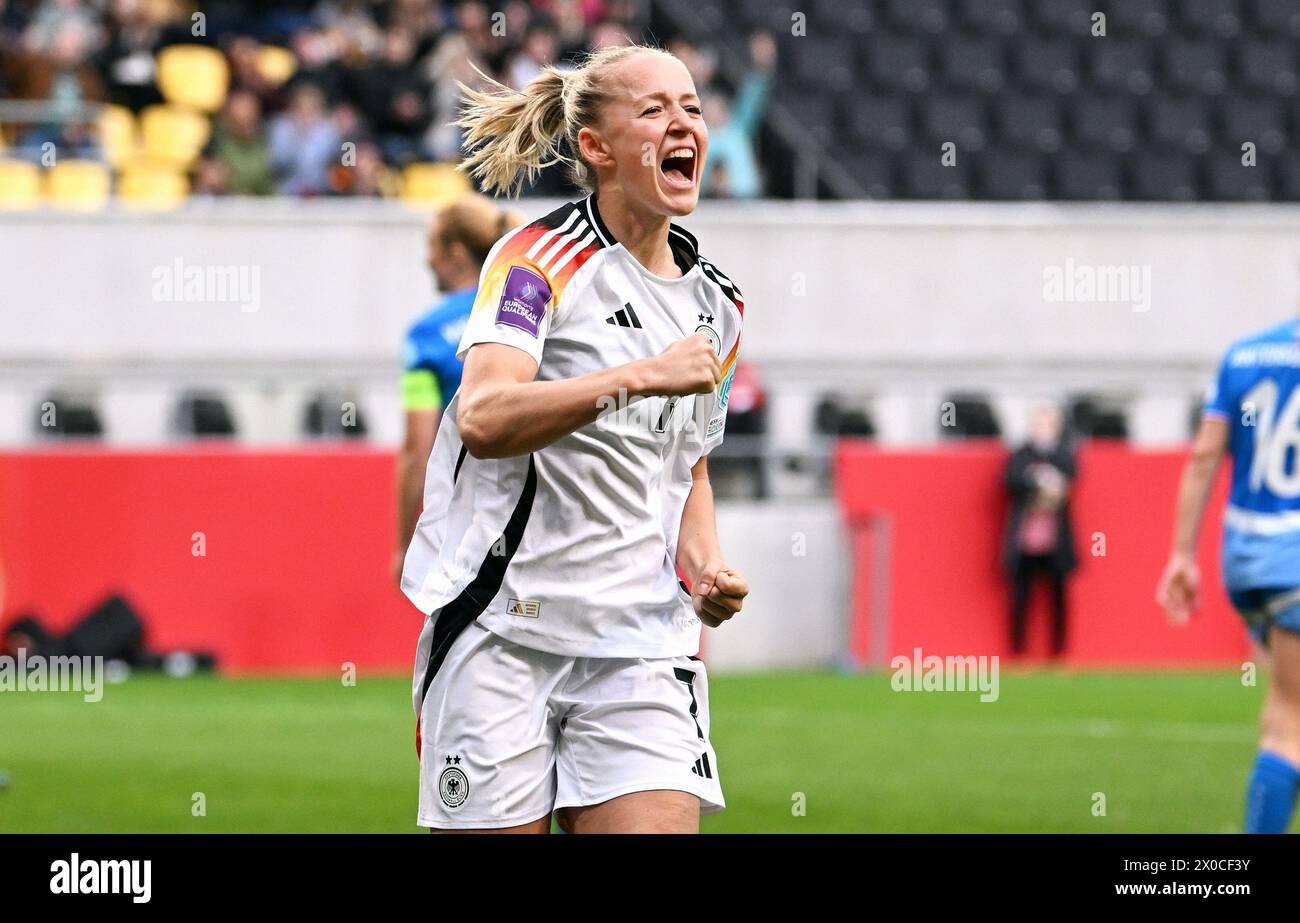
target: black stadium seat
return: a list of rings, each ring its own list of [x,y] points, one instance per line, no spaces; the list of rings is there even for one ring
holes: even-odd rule
[[[1254,97],[1250,98],[1224,98],[1219,106],[1221,128],[1217,135],[1220,146],[1239,152],[1244,142],[1254,142],[1260,154],[1271,155],[1280,153],[1286,145],[1287,136],[1286,115],[1283,106],[1274,99]]]
[[[876,34],[868,43],[865,56],[865,72],[873,82],[880,86],[911,93],[920,93],[928,88],[930,81],[930,70],[928,46],[921,40],[894,35]]]
[[[866,153],[854,150],[844,150],[836,160],[857,184],[861,186],[866,196],[871,199],[888,199],[898,195],[892,158],[887,155]]]
[[[1163,55],[1163,89],[1210,95],[1222,93],[1226,87],[1227,63],[1223,45],[1212,39],[1190,39],[1176,38],[1162,45]]]
[[[1248,90],[1272,94],[1291,95],[1297,92],[1297,49],[1293,43],[1280,39],[1263,41],[1249,38],[1242,38],[1233,44],[1242,86]]]
[[[1123,183],[1118,163],[1115,159],[1087,154],[1063,152],[1052,159],[1055,197],[1066,200],[1119,200],[1123,193]]]
[[[1014,147],[1032,149],[1048,153],[1059,150],[1062,140],[1061,104],[1058,97],[1045,95],[1030,97],[1004,94],[993,101],[993,117],[1000,140]]]
[[[1241,29],[1240,3],[1236,0],[1179,0],[1175,5],[1182,23],[1189,31],[1199,31],[1222,38],[1234,38]]]
[[[977,192],[981,198],[996,200],[1041,200],[1047,193],[1046,171],[1039,155],[1028,153],[1003,150],[986,152],[975,159],[974,170],[977,180]]]
[[[1044,91],[1052,91],[1063,94],[1072,92],[1078,84],[1079,55],[1077,46],[1067,38],[1053,38],[1026,37],[1013,43],[1017,72],[1026,87]]]
[[[1137,135],[1137,116],[1135,103],[1128,97],[1082,97],[1067,108],[1071,115],[1074,137],[1083,145],[1095,149],[1122,153],[1133,149]]]
[[[1104,39],[1095,41],[1090,47],[1092,49],[1090,70],[1093,83],[1102,90],[1130,93],[1140,95],[1149,92],[1154,85],[1155,70],[1150,43],[1139,39],[1129,39],[1109,35]]]
[[[1171,98],[1167,97],[1155,97],[1148,103],[1147,118],[1150,137],[1158,146],[1173,151],[1200,154],[1209,148],[1211,141],[1211,120],[1209,111],[1205,103],[1198,97]]]
[[[1300,202],[1300,152],[1294,151],[1288,151],[1277,159],[1276,179],[1278,196],[1281,200],[1291,202]]]
[[[1208,170],[1207,197],[1218,201],[1268,201],[1271,193],[1271,169],[1268,160],[1260,160],[1253,166],[1243,165],[1240,154],[1226,153],[1213,155]]]
[[[992,93],[1001,90],[1005,83],[1005,56],[1000,42],[994,38],[971,37],[959,37],[948,43],[941,58],[946,79],[951,86],[964,89],[977,89],[983,92]]]
[[[1300,5],[1291,0],[1253,0],[1248,4],[1250,21],[1254,29],[1263,34],[1284,37],[1300,37]]]
[[[1108,16],[1108,36],[1139,34],[1151,38],[1158,38],[1166,34],[1170,25],[1169,2],[1165,0],[1124,0],[1113,5]]]
[[[1023,3],[1019,0],[960,0],[959,13],[962,26],[974,32],[986,32],[1003,35],[1015,35],[1020,31],[1023,21]]]
[[[1096,9],[1094,5],[1079,2],[1079,0],[1031,0],[1033,7],[1033,18],[1042,29],[1047,32],[1070,33],[1076,35],[1089,35],[1091,27],[1091,19]]]
[[[943,0],[888,0],[887,6],[890,18],[901,30],[935,35],[943,32],[948,27],[948,4]]]
[[[776,97],[776,101],[787,109],[800,123],[808,133],[808,137],[815,145],[824,147],[830,144],[839,133],[839,120],[837,116],[835,97],[825,94],[818,96],[805,96],[784,88]]]
[[[783,57],[790,62],[795,82],[805,90],[829,90],[836,93],[846,92],[853,87],[855,65],[854,40],[846,37],[825,37],[808,35],[803,37],[790,37],[786,42],[787,53]]]
[[[944,95],[931,94],[920,101],[922,123],[925,130],[935,142],[954,142],[960,151],[971,152],[980,151],[985,145],[989,136],[986,104],[982,98],[966,95]]]
[[[1196,162],[1192,157],[1170,154],[1155,155],[1144,154],[1134,158],[1131,165],[1131,198],[1140,201],[1191,201],[1197,198],[1198,188]]]
[[[849,100],[847,118],[851,138],[870,148],[897,151],[907,147],[912,137],[910,103],[907,97],[891,96],[868,96]]]
[[[739,53],[754,26],[775,29],[781,50],[775,96],[871,197],[1019,199],[1036,195],[1071,200],[1255,200],[1268,195],[1292,201],[1300,188],[1300,95],[1300,0],[806,0],[798,4],[785,0],[702,0],[700,8],[721,9]],[[808,10],[808,35],[790,35],[787,20],[794,10]],[[1254,142],[1260,165],[1253,174],[1239,164],[1243,142]],[[939,162],[941,144],[955,142],[959,165],[945,168]],[[1106,13],[1106,35],[1092,36],[1095,12]],[[692,0],[664,0],[675,9]]]
[[[914,147],[901,162],[901,181],[907,195],[912,198],[925,199],[965,199],[971,197],[967,166],[969,158],[960,156],[954,166],[941,165],[938,149],[928,150]]]
[[[834,28],[841,29],[860,35],[868,34],[878,27],[879,20],[871,4],[858,2],[845,2],[845,0],[814,0],[809,6],[809,19],[818,24],[834,24]]]

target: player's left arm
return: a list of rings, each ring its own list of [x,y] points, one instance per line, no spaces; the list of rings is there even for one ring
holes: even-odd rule
[[[695,611],[703,623],[715,628],[739,612],[749,591],[748,583],[740,574],[726,564],[718,542],[713,494],[707,471],[707,456],[703,456],[692,469],[692,486],[684,507],[680,527],[676,563],[691,581],[692,600]]]
[[[1157,589],[1157,600],[1165,609],[1171,621],[1177,624],[1185,623],[1198,603],[1200,577],[1196,557],[1197,536],[1219,466],[1227,449],[1229,440],[1229,421],[1218,415],[1206,415],[1202,420],[1181,478],[1176,509],[1174,536],[1169,559]]]

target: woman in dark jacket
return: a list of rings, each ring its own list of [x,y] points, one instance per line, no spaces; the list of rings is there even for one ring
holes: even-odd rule
[[[1059,656],[1064,649],[1067,621],[1065,586],[1067,575],[1077,566],[1069,508],[1069,495],[1077,472],[1073,445],[1063,437],[1061,413],[1055,406],[1046,405],[1035,410],[1028,441],[1011,455],[1006,466],[1004,480],[1013,501],[1003,538],[1002,561],[1013,588],[1011,619],[1012,650],[1019,655],[1024,649],[1028,599],[1034,578],[1045,577],[1050,583],[1053,600],[1053,656]]]

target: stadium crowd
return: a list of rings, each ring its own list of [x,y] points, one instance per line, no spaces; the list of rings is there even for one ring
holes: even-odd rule
[[[488,77],[519,88],[548,64],[571,66],[591,49],[649,39],[647,0],[463,0],[293,0],[272,4],[223,0],[195,5],[171,0],[0,0],[0,100],[32,103],[20,118],[0,108],[8,156],[36,160],[44,143],[53,142],[64,156],[104,160],[103,140],[88,113],[104,102],[138,116],[167,101],[157,78],[160,51],[172,45],[207,45],[222,53],[228,74],[199,155],[183,166],[191,193],[208,195],[385,196],[398,194],[398,172],[411,163],[455,163],[461,156],[461,134],[453,122],[461,96],[458,83],[482,88]],[[714,138],[709,172],[702,178],[704,195],[752,198],[764,192],[755,147],[777,52],[771,37],[761,33],[751,40],[751,68],[729,94],[718,77],[716,53],[676,38],[666,44],[690,66],[708,111]],[[571,192],[562,171],[551,170],[527,192],[562,196]]]

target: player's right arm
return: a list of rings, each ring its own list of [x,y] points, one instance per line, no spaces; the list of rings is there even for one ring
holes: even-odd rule
[[[721,382],[721,366],[712,345],[704,334],[693,334],[673,344],[657,356],[570,379],[535,382],[538,363],[529,352],[504,343],[479,342],[467,352],[460,390],[457,423],[464,446],[477,458],[501,458],[526,454],[544,447],[590,423],[622,393],[629,399],[649,395],[676,396],[711,393]]]
[[[1218,469],[1229,443],[1229,421],[1222,416],[1207,414],[1202,420],[1181,477],[1176,509],[1173,541],[1169,559],[1157,589],[1157,600],[1164,608],[1171,622],[1178,624],[1185,623],[1198,603],[1200,576],[1196,560],[1197,535]]]
[[[713,391],[721,381],[721,364],[706,336],[697,333],[674,344],[658,356],[565,380],[535,381],[546,341],[558,317],[576,260],[559,269],[547,263],[543,249],[554,234],[543,225],[530,225],[499,241],[485,263],[475,301],[457,352],[464,364],[457,405],[457,425],[464,447],[477,458],[502,458],[522,455],[538,450],[594,421],[613,402],[649,395],[676,396]]]

